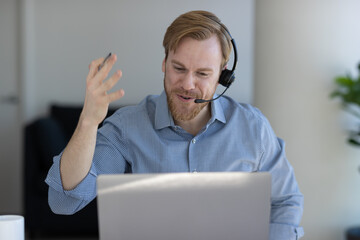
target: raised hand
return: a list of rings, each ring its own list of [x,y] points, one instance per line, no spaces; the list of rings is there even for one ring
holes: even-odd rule
[[[98,68],[105,58],[100,58],[91,62],[89,66],[89,71],[88,75],[86,79],[86,92],[84,104],[80,119],[82,121],[93,126],[97,126],[103,121],[106,116],[108,109],[110,103],[119,99],[124,96],[124,90],[122,89],[109,93],[107,92],[112,89],[122,76],[122,72],[118,69],[109,79],[105,80],[117,59],[117,56],[114,54],[108,59],[99,72]]]

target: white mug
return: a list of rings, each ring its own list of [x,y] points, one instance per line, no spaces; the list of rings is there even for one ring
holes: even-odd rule
[[[0,215],[0,240],[24,240],[24,218],[23,216],[13,215]]]

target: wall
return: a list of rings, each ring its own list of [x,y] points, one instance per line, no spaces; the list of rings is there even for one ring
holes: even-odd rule
[[[112,0],[103,1],[85,0],[72,1],[42,0],[30,0],[23,3],[29,7],[25,8],[24,17],[24,53],[26,61],[23,66],[24,76],[24,120],[28,121],[46,113],[49,104],[53,103],[70,104],[82,104],[85,92],[85,80],[88,70],[89,63],[94,59],[105,56],[110,51],[118,55],[118,61],[113,69],[123,69],[123,77],[115,89],[124,88],[126,96],[114,105],[136,104],[148,94],[160,94],[163,88],[163,74],[161,70],[161,64],[164,57],[164,51],[162,45],[162,39],[168,25],[180,14],[190,10],[204,9],[216,13],[229,28],[238,43],[239,61],[237,72],[238,79],[227,93],[240,101],[252,101],[252,87],[253,13],[253,1],[249,0],[239,1],[233,0],[219,1],[213,0],[209,1],[201,0],[195,2],[190,0],[174,1],[158,0],[154,1]],[[224,89],[219,87],[219,92]]]
[[[9,0],[0,2],[1,20],[0,60],[1,64],[1,89],[4,89],[5,79],[13,82],[11,94],[20,96],[20,106],[13,107],[12,112],[6,111],[1,104],[1,133],[5,132],[10,134],[1,134],[0,163],[1,168],[0,187],[2,194],[0,198],[0,213],[22,214],[22,162],[21,127],[38,117],[46,114],[50,103],[70,104],[82,104],[85,91],[85,81],[89,64],[93,59],[105,56],[110,51],[118,54],[118,61],[115,67],[123,70],[123,77],[117,88],[125,88],[126,96],[115,105],[136,104],[148,94],[159,94],[163,87],[163,77],[161,66],[164,55],[162,39],[168,25],[180,14],[190,10],[204,9],[215,12],[228,27],[238,44],[239,62],[236,73],[238,79],[227,93],[240,101],[252,102],[253,44],[253,18],[254,4],[252,0],[227,0],[223,1],[211,0],[199,0],[195,2],[188,0],[179,1],[157,0],[150,1],[132,0],[111,0],[101,1],[89,0],[65,1],[51,0]],[[220,86],[219,91],[224,90]]]
[[[329,99],[329,94],[335,87],[333,81],[334,77],[349,72],[356,73],[355,69],[360,60],[360,17],[359,13],[360,1],[354,0],[306,0],[300,1],[290,0],[257,0],[256,5],[254,84],[254,102],[269,119],[277,134],[287,142],[287,155],[295,170],[300,187],[305,197],[305,210],[302,222],[305,232],[305,239],[327,240],[334,239],[344,239],[344,229],[354,225],[360,225],[360,175],[357,170],[360,163],[360,148],[353,148],[346,144],[347,131],[352,127],[358,128],[357,123],[340,109],[338,101]]]
[[[19,62],[19,52],[18,48],[19,42],[19,32],[18,5],[17,1],[9,0],[1,0],[0,3],[0,90],[0,214],[5,214],[9,213],[16,214],[21,213],[22,198],[21,189],[22,170],[20,145],[21,147],[22,138],[20,124],[20,110],[18,102],[19,73],[18,68]]]

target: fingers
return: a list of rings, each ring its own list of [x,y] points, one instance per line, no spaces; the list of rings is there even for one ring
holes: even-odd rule
[[[108,54],[112,56],[109,57],[108,55],[106,58],[100,58],[101,62],[99,64],[97,61],[95,66],[97,71],[99,72],[101,71],[100,68],[103,69],[105,68],[108,71],[110,71],[113,65],[117,60],[117,58],[116,54]]]
[[[90,63],[89,68],[89,72],[87,78],[87,80],[92,79],[98,71],[98,69],[97,71],[99,65],[103,62],[104,58],[101,58],[94,60]]]
[[[117,57],[114,53],[106,62],[103,67],[102,67],[100,71],[98,71],[94,77],[95,81],[100,82],[102,82],[107,76],[110,71],[117,60]]]
[[[103,63],[104,59],[105,58],[100,58],[93,61],[91,63],[89,66],[89,72],[87,78],[88,83],[90,81],[95,82],[97,85],[101,83],[107,76],[110,71],[117,60],[117,58],[116,54],[114,54],[108,59],[107,59],[104,65],[101,69],[102,70],[98,71],[98,67]]]
[[[114,92],[107,95],[109,103],[110,103],[119,99],[123,97],[125,93],[123,89],[119,89],[121,90],[118,90]]]
[[[101,87],[103,91],[108,91],[113,88],[118,81],[122,76],[122,71],[119,70],[115,72],[111,78],[109,78],[106,82],[105,81]]]
[[[125,90],[121,89],[112,93],[106,93],[113,88],[122,76],[122,71],[118,70],[106,81],[101,83],[99,87],[96,90],[96,95],[102,98],[104,98],[103,100],[108,103],[110,103],[119,99],[124,96],[124,91]]]

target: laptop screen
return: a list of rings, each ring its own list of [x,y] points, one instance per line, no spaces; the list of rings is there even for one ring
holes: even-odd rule
[[[98,177],[97,183],[98,198],[97,196],[100,236],[101,240],[115,239],[138,240],[200,239],[209,240],[230,239],[268,239],[270,212],[271,178],[270,173],[217,172],[219,173],[174,173],[152,174],[134,174],[102,175]]]

